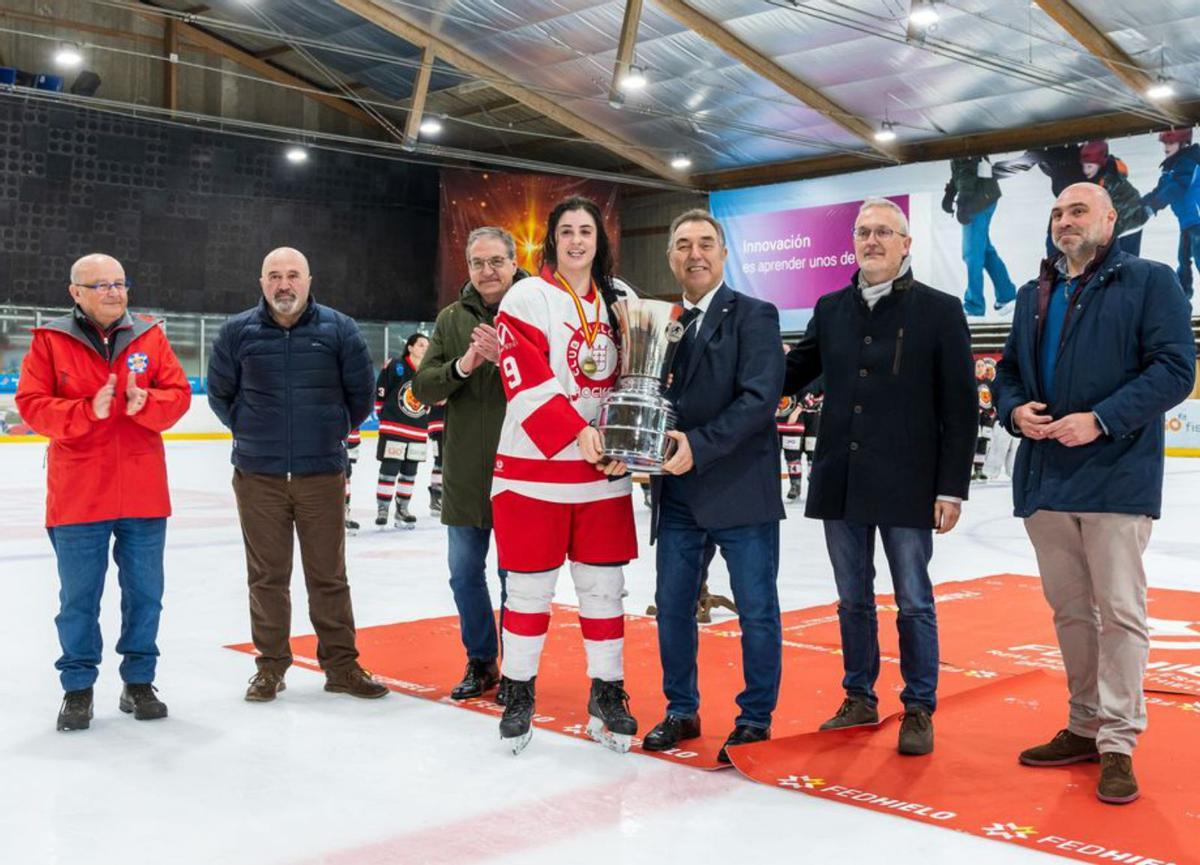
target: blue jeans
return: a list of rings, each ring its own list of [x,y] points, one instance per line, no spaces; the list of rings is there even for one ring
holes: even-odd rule
[[[460,620],[461,638],[469,660],[494,661],[498,656],[497,626],[487,584],[486,559],[490,544],[491,530],[468,526],[448,526],[448,557],[450,573],[450,585]],[[501,591],[501,627],[503,619],[503,605],[506,600],[506,585],[507,571],[499,569]]]
[[[664,485],[658,528],[656,605],[660,655],[668,714],[683,717],[696,716],[700,703],[697,675],[698,630],[696,616],[707,544],[716,543],[727,565],[740,624],[745,686],[736,701],[741,711],[735,724],[767,729],[778,700],[782,662],[782,632],[777,587],[779,552],[779,523],[775,521],[708,532],[697,525],[688,505],[671,494],[672,482],[668,479]]]
[[[113,558],[117,565],[121,599],[122,624],[116,651],[124,657],[119,670],[122,680],[128,683],[148,683],[154,681],[158,649],[156,643],[164,588],[163,565],[166,518],[126,518],[114,520],[58,526],[46,529],[56,554],[60,585],[60,610],[55,620],[63,653],[56,663],[64,692],[91,687],[97,679],[103,644],[99,622],[100,606],[107,571],[110,537],[114,538]]]
[[[1200,268],[1200,225],[1181,230],[1178,249],[1178,258],[1177,275],[1186,297],[1190,299],[1193,294],[1193,278],[1192,271],[1194,262],[1196,266]]]
[[[983,315],[985,311],[984,290],[984,271],[990,277],[994,288],[996,306],[1013,301],[1016,296],[1016,288],[1009,275],[1005,265],[990,240],[989,231],[992,218],[996,209],[996,202],[975,215],[962,229],[962,257],[967,267],[967,288],[964,297],[964,309],[967,315]]]
[[[846,521],[826,520],[823,527],[839,596],[838,608],[845,674],[842,684],[848,696],[863,698],[873,706],[878,703],[874,688],[880,667],[874,579],[875,532],[878,527],[891,573],[899,612],[897,620],[900,650],[900,667],[905,686],[900,698],[905,706],[921,705],[931,712],[936,709],[939,656],[935,603],[928,568],[932,553],[932,530],[868,525]]]

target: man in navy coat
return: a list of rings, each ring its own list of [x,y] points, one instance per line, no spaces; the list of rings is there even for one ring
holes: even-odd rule
[[[694,313],[675,358],[668,395],[677,410],[676,453],[664,466],[665,476],[653,478],[651,542],[657,539],[657,620],[668,715],[644,738],[645,750],[668,750],[681,741],[701,735],[696,663],[698,639],[695,611],[700,592],[706,543],[715,542],[727,564],[740,621],[745,687],[737,699],[740,711],[725,746],[767,740],[780,686],[782,634],[776,583],[779,557],[779,521],[784,515],[780,494],[778,442],[774,416],[784,379],[784,356],[779,350],[779,318],[775,306],[732,290],[722,279],[727,252],[722,226],[705,210],[690,210],[673,220],[667,258],[683,293],[683,305]],[[730,762],[723,746],[718,760]]]
[[[1035,549],[1045,596],[1052,609],[1069,691],[1068,724],[1049,741],[1022,751],[1019,762],[1034,767],[1101,761],[1097,798],[1112,804],[1130,803],[1140,795],[1131,756],[1147,721],[1143,685],[1149,645],[1143,553],[1161,509],[1164,468],[1164,412],[1188,397],[1194,384],[1196,355],[1188,301],[1169,266],[1128,255],[1113,240],[1116,213],[1106,190],[1092,183],[1067,186],[1051,210],[1051,234],[1059,253],[1043,262],[1040,276],[1020,289],[1012,329],[996,372],[998,422],[1021,439],[1013,477],[1014,506]]]

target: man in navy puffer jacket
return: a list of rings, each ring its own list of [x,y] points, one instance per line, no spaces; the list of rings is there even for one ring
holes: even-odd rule
[[[350,593],[346,576],[343,508],[346,435],[368,418],[374,402],[374,373],[366,345],[354,320],[311,299],[309,263],[299,251],[280,247],[265,257],[260,281],[264,295],[257,306],[227,320],[214,344],[208,371],[208,398],[212,409],[233,434],[234,487],[246,552],[253,642],[258,652],[256,672],[245,695],[250,702],[268,702],[284,689],[284,676],[292,661],[289,643],[291,614],[290,593],[294,526],[299,539],[312,621],[318,637],[317,657],[327,676],[325,690],[361,697],[381,697],[388,691],[359,666]]]
[[[1040,277],[1019,290],[1012,327],[996,377],[998,421],[1021,440],[1013,476],[1014,506],[1035,549],[1045,596],[1051,607],[1070,694],[1067,726],[1046,743],[1022,751],[1020,762],[1033,767],[1099,760],[1101,767],[1097,796],[1103,801],[1121,805],[1139,796],[1131,755],[1147,720],[1143,684],[1150,643],[1146,601],[1147,583],[1142,559],[1154,519],[1160,517],[1164,471],[1164,412],[1187,398],[1194,384],[1196,355],[1188,302],[1169,267],[1127,254],[1113,241],[1116,214],[1107,191],[1089,182],[1066,187],[1051,213],[1052,236],[1060,254],[1043,262]]]

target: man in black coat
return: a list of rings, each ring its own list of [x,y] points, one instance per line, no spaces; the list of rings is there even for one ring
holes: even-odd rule
[[[977,401],[969,334],[962,309],[954,297],[913,280],[910,270],[908,222],[900,208],[887,199],[867,199],[855,222],[854,241],[859,270],[848,287],[820,298],[802,341],[787,356],[786,392],[798,391],[823,372],[826,383],[821,432],[812,469],[805,516],[822,519],[838,591],[846,699],[822,730],[879,723],[875,686],[880,667],[874,587],[875,532],[881,534],[897,601],[905,713],[898,742],[901,754],[926,754],[932,750],[939,659],[936,614],[928,566],[932,553],[932,532],[947,533],[957,523],[968,488],[977,429]]]
[[[727,252],[723,230],[709,212],[694,209],[677,217],[671,227],[668,258],[691,317],[674,362],[668,395],[677,411],[676,452],[664,465],[665,476],[653,477],[651,542],[657,539],[657,621],[667,715],[644,739],[645,750],[668,751],[680,741],[700,736],[696,610],[706,566],[706,548],[715,543],[727,564],[740,624],[745,688],[737,698],[740,711],[725,746],[767,739],[778,696],[782,663],[782,633],[777,587],[780,521],[784,515],[780,494],[778,437],[774,418],[784,379],[778,313],[773,305],[734,291],[722,279]],[[724,746],[717,759],[730,762]]]
[[[326,675],[325,690],[373,699],[388,692],[359,666],[352,607],[345,566],[344,489],[347,460],[344,441],[371,413],[374,394],[373,368],[366,345],[353,319],[314,301],[310,294],[311,277],[307,260],[298,250],[280,247],[265,257],[260,280],[263,296],[256,306],[227,320],[214,343],[207,378],[208,400],[215,414],[233,433],[234,488],[246,553],[253,643],[258,652],[256,673],[244,698],[251,702],[268,702],[284,689],[284,676],[293,659],[289,643],[291,616],[290,589],[293,561],[293,526],[299,539],[312,622],[318,638],[317,658]]]

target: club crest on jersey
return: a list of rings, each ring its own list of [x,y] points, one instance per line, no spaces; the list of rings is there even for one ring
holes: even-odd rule
[[[993,400],[990,387],[985,384],[979,384],[978,389],[979,405],[981,409],[986,410],[991,409]]]
[[[584,331],[581,327],[574,330],[568,342],[566,356],[569,370],[581,388],[589,388],[597,386],[610,386],[615,382],[619,368],[617,347],[611,336],[611,330],[608,324],[601,322],[592,344],[588,345]]]
[[[398,406],[404,414],[410,417],[417,418],[424,416],[429,413],[429,407],[417,399],[413,393],[411,382],[406,382],[401,388],[397,395]]]
[[[136,352],[128,356],[127,361],[127,366],[133,373],[138,374],[146,372],[149,360],[148,355],[142,352]]]

